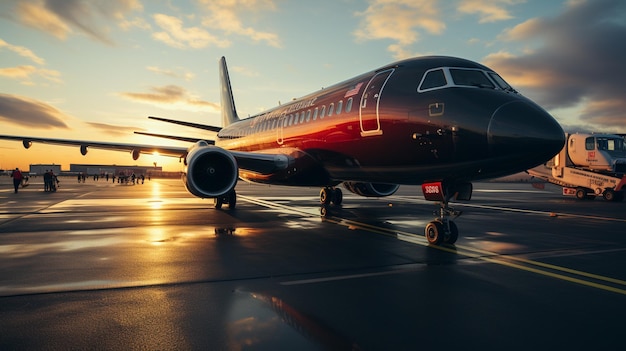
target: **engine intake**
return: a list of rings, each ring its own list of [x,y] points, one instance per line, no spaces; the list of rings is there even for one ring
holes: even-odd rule
[[[189,192],[198,197],[203,198],[214,198],[222,196],[231,191],[235,186],[238,179],[238,166],[236,161],[232,154],[221,148],[210,145],[204,141],[200,141],[193,146],[189,150],[185,160],[186,167],[183,173],[183,180]]]
[[[382,197],[389,196],[395,193],[398,189],[399,185],[395,184],[375,183],[351,182],[344,182],[344,187],[351,192],[358,195],[366,197]]]

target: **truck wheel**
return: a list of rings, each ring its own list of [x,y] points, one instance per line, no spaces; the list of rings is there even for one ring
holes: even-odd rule
[[[575,195],[578,200],[583,200],[587,199],[587,194],[586,190],[582,188],[578,188],[576,191]]]
[[[603,196],[605,200],[610,201],[615,201],[616,199],[616,195],[614,191],[615,190],[610,189],[606,189],[608,190],[605,190]]]

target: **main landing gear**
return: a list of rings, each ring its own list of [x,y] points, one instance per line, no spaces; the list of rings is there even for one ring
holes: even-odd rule
[[[214,198],[214,207],[217,209],[221,209],[223,205],[223,204],[227,204],[230,210],[234,210],[236,206],[236,194],[235,189],[232,189],[231,191],[224,195],[220,197]]]
[[[425,237],[430,244],[437,245],[442,243],[453,244],[457,241],[459,233],[456,225],[449,217],[453,215],[455,219],[463,213],[458,211],[449,206],[449,201],[453,198],[460,200],[470,200],[472,191],[472,183],[458,183],[444,186],[443,182],[436,182],[434,183],[426,183],[421,186],[426,200],[433,201],[440,201],[440,210],[433,213],[439,217],[428,223],[425,228]]]
[[[338,206],[342,204],[343,196],[341,189],[333,187],[326,187],[320,190],[320,200],[321,204],[326,205],[333,204]]]
[[[341,189],[333,187],[326,187],[321,189],[320,194],[320,202],[321,204],[320,213],[322,217],[326,217],[328,215],[329,207],[332,204],[339,206],[341,205],[343,198],[343,194]]]

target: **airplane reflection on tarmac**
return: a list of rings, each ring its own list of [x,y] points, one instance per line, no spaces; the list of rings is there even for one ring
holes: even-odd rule
[[[264,349],[296,349],[300,350],[307,349],[306,344],[312,349],[318,349],[321,345],[324,349],[341,350],[360,350],[361,348],[355,343],[323,323],[298,310],[279,298],[256,293],[249,293],[236,290],[229,313],[228,330],[234,349],[249,347]]]

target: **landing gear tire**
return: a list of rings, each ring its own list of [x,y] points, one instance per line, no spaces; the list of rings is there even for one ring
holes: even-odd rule
[[[224,204],[227,204],[230,210],[234,210],[236,206],[236,193],[234,189],[227,193],[227,194],[220,197],[214,198],[214,207],[217,209],[221,209]]]
[[[456,225],[453,221],[449,221],[449,227],[450,233],[444,236],[444,242],[448,244],[453,244],[457,241],[459,234],[458,229]]]
[[[457,240],[459,235],[458,228],[454,222],[448,220],[449,232],[446,232],[445,225],[440,220],[436,220],[428,223],[425,229],[425,235],[427,240],[429,244],[438,245],[442,243],[450,244],[454,244]]]
[[[332,188],[322,188],[320,192],[320,202],[324,205],[328,205],[331,203],[332,193]]]
[[[430,244],[437,245],[441,243],[443,239],[444,235],[443,224],[438,221],[432,221],[427,224],[425,228],[425,235],[427,240]]]
[[[328,205],[332,203],[338,206],[342,204],[343,196],[341,189],[330,187],[326,187],[320,190],[320,202],[324,205]]]

